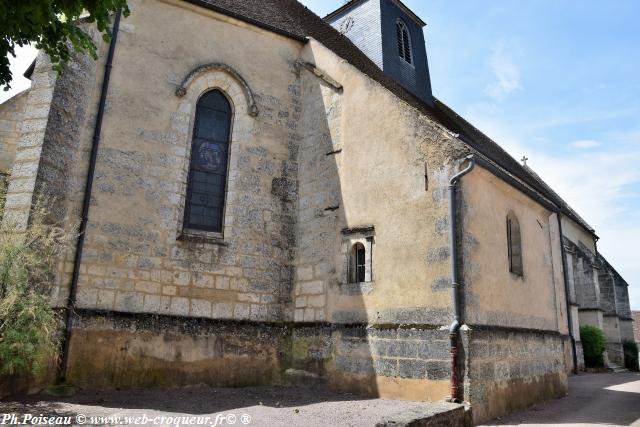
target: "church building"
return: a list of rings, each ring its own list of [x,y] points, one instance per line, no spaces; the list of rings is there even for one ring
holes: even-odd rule
[[[28,228],[34,201],[47,195],[52,222],[81,225],[78,244],[58,261],[51,303],[68,314],[62,368],[66,382],[85,388],[164,387],[204,383],[216,386],[325,382],[333,389],[395,399],[468,402],[476,423],[567,393],[567,376],[584,365],[578,325],[594,324],[607,332],[607,363],[622,365],[622,339],[634,338],[626,283],[597,250],[595,231],[527,166],[519,162],[433,95],[422,20],[399,0],[352,0],[322,19],[295,0],[130,0],[130,17],[114,16],[111,43],[95,36],[99,60],[77,54],[58,76],[43,52],[28,71],[31,88],[0,105],[0,165],[9,180],[2,222]]]

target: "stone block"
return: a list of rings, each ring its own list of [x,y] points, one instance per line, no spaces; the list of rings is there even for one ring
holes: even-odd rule
[[[225,290],[230,288],[230,278],[225,276],[217,276],[215,280],[215,285],[217,289]]]
[[[313,281],[315,282],[310,282],[302,283],[300,286],[300,293],[303,294],[322,294],[324,291],[324,285],[322,281]]]
[[[259,294],[251,293],[239,293],[237,296],[238,301],[243,302],[255,303],[259,303],[260,301],[260,296]]]
[[[235,304],[233,318],[239,320],[245,320],[250,318],[250,308],[251,308],[250,304],[238,303],[239,304]]]
[[[313,266],[307,266],[303,267],[298,267],[296,271],[296,275],[298,280],[303,281],[313,280],[314,275],[313,272]]]
[[[115,296],[116,292],[112,290],[105,290],[99,289],[97,295],[97,299],[96,308],[102,310],[110,310],[114,308]]]
[[[402,359],[398,359],[398,376],[405,378],[409,378],[418,379],[425,378],[427,374],[427,367],[426,362],[418,360]]]
[[[114,307],[116,311],[129,312],[143,312],[143,294],[134,292],[122,292],[118,291],[116,295],[115,303]]]
[[[398,359],[374,359],[374,368],[376,375],[380,376],[393,377],[398,377]]]
[[[324,307],[326,302],[326,296],[323,294],[319,295],[311,295],[307,297],[307,305],[311,307]]]
[[[190,272],[180,271],[179,272],[175,272],[173,276],[173,283],[176,285],[181,286],[185,286],[189,285],[190,281]]]
[[[77,291],[76,299],[78,307],[83,308],[93,308],[96,306],[97,298],[97,289],[84,288],[80,287]]]
[[[230,319],[234,317],[234,308],[232,303],[212,303],[211,314],[211,318],[222,319]]]
[[[169,313],[176,315],[187,316],[189,313],[189,299],[182,297],[172,297],[169,309]]]
[[[209,275],[199,274],[201,273],[195,273],[193,276],[193,283],[196,287],[209,288],[214,288],[214,277]]]
[[[159,312],[161,309],[162,297],[155,295],[144,295],[144,311],[152,313]]]
[[[135,283],[135,290],[138,291],[153,294],[159,294],[161,289],[161,285],[157,283],[144,281],[140,281]]]
[[[191,316],[198,317],[204,317],[209,318],[211,315],[211,308],[212,306],[210,301],[201,299],[191,299],[190,304],[190,312]]]
[[[171,296],[176,295],[177,291],[177,288],[174,286],[169,285],[167,286],[163,286],[162,289],[162,294],[165,295]]]

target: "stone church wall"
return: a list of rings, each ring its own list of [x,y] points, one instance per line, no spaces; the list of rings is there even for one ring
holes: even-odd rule
[[[465,335],[465,350],[468,354],[465,380],[465,400],[471,402],[474,423],[481,423],[502,415],[525,408],[536,403],[560,397],[567,393],[568,384],[565,370],[564,349],[565,345],[561,336],[557,333],[521,329],[472,327]]]
[[[470,149],[453,135],[315,41],[298,42],[190,4],[175,0],[131,1],[132,15],[122,21],[108,95],[80,275],[75,326],[71,347],[69,378],[82,386],[98,381],[100,387],[175,385],[202,382],[214,385],[245,385],[288,382],[288,369],[309,371],[338,389],[391,398],[440,400],[449,395],[448,326],[452,319],[447,182]],[[500,403],[506,391],[531,395],[523,404],[565,392],[566,318],[557,226],[550,212],[478,166],[462,183],[465,320],[470,326],[461,356],[467,381],[463,391],[478,408],[478,419],[510,409]],[[51,109],[37,123],[39,141],[51,141],[49,163],[15,167],[17,183],[26,178],[46,183],[62,198],[55,215],[73,221],[79,212],[103,64],[90,65],[79,59],[59,81],[51,80],[46,93]],[[225,92],[233,106],[228,186],[223,236],[183,234],[182,221],[195,106],[199,95],[215,87]],[[508,271],[504,231],[507,207],[519,214],[523,235],[526,277],[517,280]],[[366,245],[367,274],[364,282],[348,283],[349,251],[354,242]],[[64,305],[72,266],[72,252],[61,262],[56,304]],[[224,64],[245,78],[246,86],[224,68],[213,66],[195,73],[181,88],[186,76],[206,64]],[[19,207],[19,192],[13,191],[13,207]],[[489,357],[506,354],[502,365]],[[306,66],[316,66],[322,73],[311,73]],[[258,113],[253,115],[250,90]],[[78,120],[66,126],[67,116]]]
[[[241,25],[224,25],[229,18],[178,2],[133,2],[133,14],[122,22],[115,54],[99,152],[78,292],[78,308],[226,319],[281,320],[285,315],[283,301],[290,299],[292,244],[292,203],[287,185],[295,170],[290,159],[297,140],[296,117],[299,100],[295,77],[289,68],[299,49],[298,43],[277,35]],[[184,238],[181,228],[191,132],[196,99],[207,89],[218,87],[226,91],[234,106],[234,115],[224,236],[222,241]],[[248,114],[249,105],[239,84],[221,70],[206,73],[194,79],[183,98],[174,93],[183,78],[196,67],[211,62],[225,62],[238,71],[254,91],[259,114],[254,118]],[[222,37],[231,43],[206,43]],[[188,16],[195,24],[186,26],[181,21]],[[73,190],[81,192],[81,180]],[[252,45],[255,52],[247,52],[247,45]],[[85,132],[91,135],[91,123]],[[248,55],[254,60],[242,61]]]
[[[462,240],[464,320],[469,330],[464,333],[465,374],[465,399],[472,404],[474,422],[482,422],[542,400],[558,397],[567,392],[567,366],[573,366],[568,331],[559,227],[554,213],[482,168],[478,166],[462,180]],[[523,263],[523,276],[510,273],[507,243],[506,218],[511,211],[519,222]]]

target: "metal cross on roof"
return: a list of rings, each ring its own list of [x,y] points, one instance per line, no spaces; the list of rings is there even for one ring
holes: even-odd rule
[[[523,156],[521,160],[524,166],[528,165],[526,164],[527,160],[528,160],[530,159],[525,156]]]

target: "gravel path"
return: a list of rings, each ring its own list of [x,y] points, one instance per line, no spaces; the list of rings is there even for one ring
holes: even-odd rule
[[[535,406],[528,410],[497,419],[486,425],[506,425],[525,426],[548,425],[577,426],[616,425],[621,426],[640,426],[640,373],[605,373],[603,374],[584,374],[570,377],[569,384],[569,394],[563,398]]]
[[[209,417],[205,425],[270,426],[372,426],[383,417],[402,411],[424,408],[425,403],[377,399],[366,399],[354,395],[333,393],[324,388],[281,387],[217,388],[196,386],[176,389],[155,389],[112,391],[93,391],[83,390],[69,398],[55,398],[43,396],[23,399],[19,402],[0,402],[0,426],[3,413],[16,413],[21,421],[25,414],[51,416],[69,416],[73,425],[107,425],[139,425],[175,425],[176,417],[180,417],[177,425],[195,425]],[[101,419],[92,417],[115,417]],[[139,420],[124,417],[139,417]],[[192,421],[184,418],[193,416]]]

